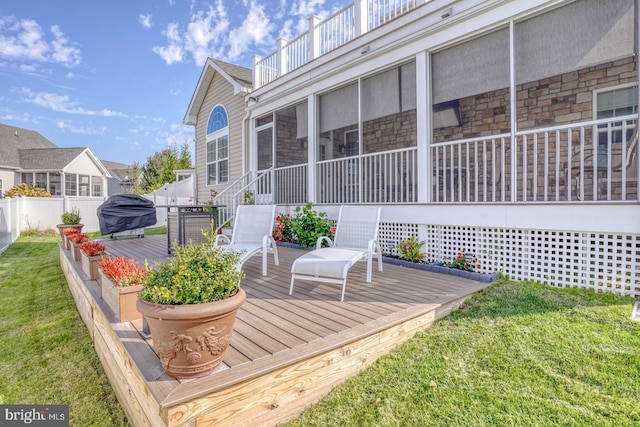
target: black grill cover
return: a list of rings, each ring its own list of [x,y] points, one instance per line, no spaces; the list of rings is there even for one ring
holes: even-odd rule
[[[156,210],[153,202],[141,196],[134,194],[118,194],[110,197],[101,205],[97,209],[97,213],[101,234],[106,235],[155,225],[157,221],[156,214]]]

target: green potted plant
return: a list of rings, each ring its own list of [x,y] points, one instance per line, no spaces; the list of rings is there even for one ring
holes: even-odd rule
[[[80,245],[81,255],[81,261],[83,270],[91,280],[98,280],[98,264],[106,254],[106,249],[104,244],[98,241],[86,241]]]
[[[147,321],[156,351],[167,374],[176,378],[186,378],[206,375],[220,365],[230,340],[237,311],[245,301],[247,294],[239,287],[243,273],[238,267],[240,254],[220,248],[212,248],[211,244],[204,243],[199,245],[174,246],[171,258],[165,263],[148,269],[136,306]]]
[[[79,222],[82,220],[79,209],[74,207],[69,211],[65,211],[61,216],[62,224],[58,224],[57,227],[61,235],[64,228],[74,228],[81,232],[84,225]]]
[[[98,264],[98,274],[101,287],[101,294],[103,300],[115,315],[116,321],[120,323],[139,319],[142,317],[136,306],[136,302],[138,294],[141,290],[146,271],[141,265],[134,260],[123,256],[116,257],[106,256]]]

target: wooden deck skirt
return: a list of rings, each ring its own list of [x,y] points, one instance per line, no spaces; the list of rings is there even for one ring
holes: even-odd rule
[[[238,314],[233,336],[222,367],[205,377],[187,380],[175,380],[164,373],[151,341],[141,334],[142,322],[115,323],[113,314],[100,298],[99,284],[86,276],[81,267],[61,245],[60,250],[61,265],[81,316],[93,337],[95,348],[119,400],[132,426],[270,426],[295,418],[307,406],[317,401],[334,387],[371,364],[379,357],[457,308],[464,299],[489,285],[466,279],[387,264],[382,272],[374,270],[372,284],[365,283],[365,262],[354,265],[349,274],[344,303],[340,301],[341,286],[297,280],[293,295],[288,295],[291,263],[304,251],[279,246],[280,266],[276,268],[270,256],[268,277],[261,276],[261,260],[258,255],[245,263],[242,285],[248,299]],[[151,263],[167,260],[166,235],[104,241],[110,254],[127,256],[142,262],[146,259]]]

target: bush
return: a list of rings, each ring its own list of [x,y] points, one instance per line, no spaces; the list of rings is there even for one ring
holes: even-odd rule
[[[408,261],[415,262],[419,262],[423,260],[426,254],[427,253],[421,252],[421,249],[425,243],[425,241],[418,241],[417,236],[412,236],[408,238],[400,240],[396,246],[396,249],[398,253],[400,258]]]
[[[62,223],[66,225],[75,225],[80,223],[81,219],[80,213],[78,208],[72,208],[70,212],[64,212],[61,217]]]
[[[237,267],[239,260],[239,255],[235,252],[221,248],[212,248],[210,244],[205,243],[197,245],[174,245],[172,257],[168,261],[153,268],[147,268],[147,274],[143,283],[143,288],[139,295],[141,299],[151,303],[175,305],[206,303],[225,299],[237,294],[243,273]]]
[[[16,185],[12,187],[4,193],[4,197],[8,198],[21,197],[19,196],[30,197],[51,197],[51,194],[44,189],[38,187],[34,184],[28,185],[26,183],[22,183]]]
[[[326,213],[322,212],[318,213],[313,210],[311,202],[307,202],[304,207],[296,207],[294,216],[291,220],[290,228],[293,241],[300,244],[303,247],[314,247],[318,238],[322,236],[332,236],[332,230],[333,222],[327,218]]]
[[[291,224],[292,222],[291,216],[288,214],[279,214],[276,218],[276,226],[273,231],[273,236],[276,241],[281,242],[292,242],[293,240]]]

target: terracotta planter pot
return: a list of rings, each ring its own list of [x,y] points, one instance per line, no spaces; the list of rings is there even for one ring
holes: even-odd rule
[[[99,271],[99,276],[101,287],[101,292],[102,298],[113,312],[117,322],[122,323],[143,318],[141,314],[136,307],[136,302],[138,297],[138,293],[142,290],[142,285],[138,285],[123,287],[118,286],[109,279],[100,268]]]
[[[91,280],[98,280],[99,276],[98,269],[98,263],[103,259],[104,255],[91,256],[87,255],[84,251],[81,250],[81,258],[82,268],[85,273]]]
[[[72,228],[76,229],[80,232],[81,232],[84,225],[82,224],[59,224],[55,226],[59,229],[58,230],[60,235],[63,236],[62,231],[65,228]]]
[[[230,341],[237,311],[246,300],[246,293],[240,288],[235,295],[225,300],[201,304],[175,305],[164,305],[151,303],[138,299],[137,308],[144,316],[150,328],[155,349],[167,374],[175,378],[186,378],[202,376],[209,373],[221,364],[226,350]]]

